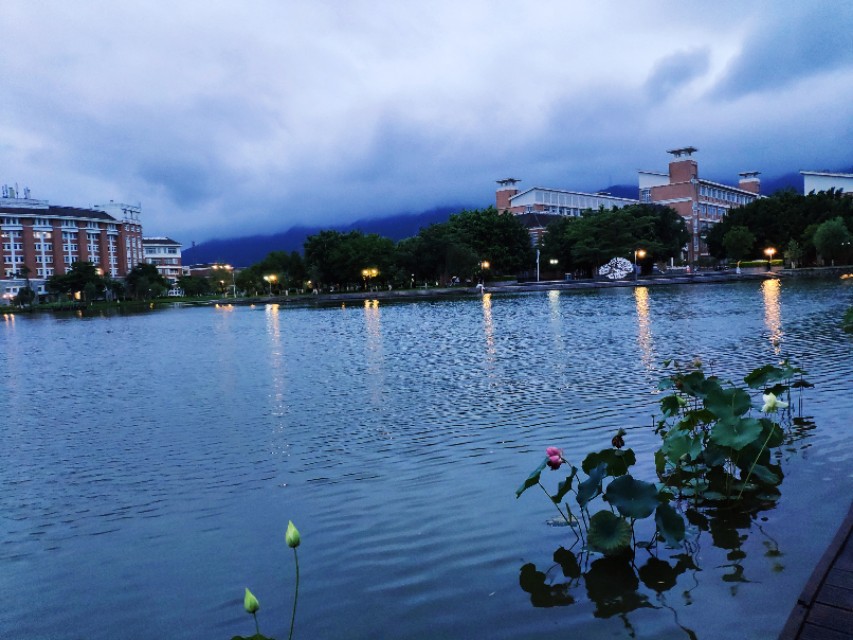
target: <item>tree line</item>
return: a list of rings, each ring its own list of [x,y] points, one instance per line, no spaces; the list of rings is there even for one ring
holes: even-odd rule
[[[705,238],[710,254],[716,258],[736,261],[754,258],[763,259],[765,250],[772,249],[792,266],[842,264],[849,264],[853,258],[853,196],[833,189],[828,191],[801,195],[791,190],[786,190],[731,211],[721,222],[710,229]]]
[[[533,273],[538,248],[540,262],[556,273],[581,271],[589,277],[600,266],[614,257],[634,258],[634,252],[641,248],[646,256],[638,261],[647,268],[654,262],[678,256],[690,236],[683,220],[673,209],[656,205],[635,205],[611,211],[589,211],[578,217],[559,218],[549,224],[543,241],[537,247],[532,246],[529,232],[518,216],[495,209],[466,210],[450,216],[447,222],[433,224],[421,229],[418,235],[395,242],[377,234],[325,230],[306,238],[302,253],[272,252],[262,261],[240,271],[236,278],[237,289],[251,295],[308,289],[349,290],[391,286],[397,288],[439,284],[471,283],[483,280]],[[210,287],[210,280],[184,278],[179,283],[189,295],[200,287]]]

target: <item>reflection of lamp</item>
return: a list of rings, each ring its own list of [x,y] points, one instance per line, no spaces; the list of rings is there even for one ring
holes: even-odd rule
[[[638,275],[638,258],[641,259],[646,256],[646,251],[643,249],[635,249],[634,254],[634,278],[636,282]]]
[[[776,249],[772,247],[769,247],[764,250],[765,255],[767,255],[767,271],[771,270],[772,264],[772,260],[773,256],[776,252]]]

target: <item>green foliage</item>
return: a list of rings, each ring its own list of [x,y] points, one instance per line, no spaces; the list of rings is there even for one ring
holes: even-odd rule
[[[753,233],[745,226],[735,226],[728,231],[723,238],[722,242],[727,254],[728,258],[735,261],[740,261],[752,255],[756,239]]]
[[[853,333],[853,306],[845,312],[842,323],[842,327],[844,331],[849,333]]]
[[[682,217],[670,208],[657,205],[630,205],[609,211],[588,212],[581,217],[560,219],[550,224],[542,244],[543,259],[557,258],[566,270],[583,269],[590,271],[614,257],[620,256],[633,260],[635,250],[642,249],[646,251],[646,257],[640,261],[648,264],[679,256],[682,246],[689,240],[689,233]]]
[[[107,282],[100,274],[98,269],[92,262],[82,261],[75,261],[64,274],[55,274],[47,279],[45,285],[49,293],[56,295],[72,295],[79,291],[84,299],[90,302],[94,299],[105,289]]]
[[[149,299],[159,297],[165,294],[169,287],[168,283],[164,277],[159,273],[155,265],[143,263],[134,266],[127,275],[125,279],[128,294],[133,298],[137,300]]]
[[[791,190],[787,190],[757,200],[745,206],[731,210],[721,222],[711,227],[706,236],[706,241],[711,255],[719,259],[725,258],[728,252],[723,240],[734,227],[745,227],[755,238],[753,258],[761,258],[760,251],[767,247],[774,247],[781,251],[786,248],[791,249],[791,241],[797,242],[796,251],[787,259],[798,264],[814,264],[818,255],[813,241],[815,233],[821,224],[838,217],[842,218],[848,230],[853,228],[853,198],[832,190],[803,196]]]
[[[836,261],[847,264],[851,255],[851,234],[843,218],[839,216],[824,222],[818,226],[814,233],[813,242],[816,250],[825,262],[830,262],[834,265]]]
[[[686,501],[694,510],[729,501],[733,510],[745,499],[765,499],[773,494],[783,478],[781,467],[773,463],[770,451],[782,445],[786,436],[780,425],[772,419],[780,408],[789,410],[790,404],[776,398],[812,385],[803,379],[803,371],[787,363],[759,367],[744,377],[745,389],[705,373],[699,360],[685,366],[675,363],[675,370],[659,384],[659,389],[670,392],[659,400],[663,416],[656,430],[662,441],[653,458],[660,484],[639,480],[628,472],[637,461],[633,449],[623,449],[625,431],[620,429],[613,441],[614,447],[589,453],[580,465],[587,478],[574,484],[578,469],[570,465],[571,471],[551,499],[580,538],[585,532],[587,548],[609,554],[628,551],[636,523],[654,515],[655,539],[677,547],[686,537],[686,524],[676,505]],[[548,462],[547,457],[516,491],[517,497],[533,486],[542,483],[541,476]],[[755,417],[756,408],[747,389],[762,390],[765,416]],[[599,497],[610,506],[590,515],[590,508]],[[575,499],[577,514],[573,513],[571,501],[562,502],[572,493]]]

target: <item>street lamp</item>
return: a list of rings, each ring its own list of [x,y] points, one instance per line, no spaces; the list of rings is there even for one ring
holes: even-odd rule
[[[646,256],[646,251],[643,249],[635,249],[634,254],[634,280],[637,281],[638,277],[638,258],[641,259]]]
[[[236,299],[236,284],[234,268],[231,264],[215,264],[210,268],[217,270],[223,270],[231,272],[232,280],[233,295]]]
[[[772,260],[773,256],[776,252],[776,249],[772,247],[769,247],[764,250],[764,252],[767,257],[767,270],[770,271],[772,267]]]
[[[369,290],[368,289],[369,278],[376,278],[379,273],[379,269],[375,268],[367,268],[363,269],[361,273],[365,281],[365,290]]]
[[[269,288],[269,295],[272,296],[272,287],[273,283],[277,282],[277,276],[274,274],[264,275],[263,278],[268,284]]]

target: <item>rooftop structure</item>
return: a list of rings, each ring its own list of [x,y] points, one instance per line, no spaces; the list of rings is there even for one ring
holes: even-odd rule
[[[692,264],[701,257],[709,255],[703,239],[708,229],[723,219],[731,209],[746,205],[760,197],[759,171],[747,171],[740,173],[740,179],[737,187],[699,178],[698,164],[691,156],[699,150],[693,146],[667,150],[674,158],[669,164],[668,173],[638,171],[640,202],[665,205],[677,211],[685,220],[692,236],[687,249],[687,258]]]

